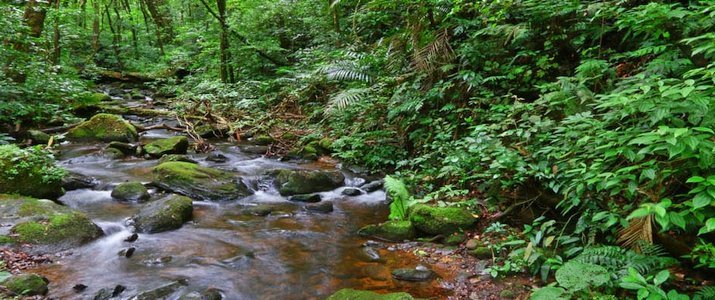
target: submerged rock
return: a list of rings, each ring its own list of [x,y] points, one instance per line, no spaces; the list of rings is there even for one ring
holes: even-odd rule
[[[103,235],[101,228],[96,225],[83,213],[55,203],[51,201],[18,196],[0,194],[0,214],[3,218],[3,222],[9,222],[13,225],[11,238],[17,243],[31,244],[54,251],[61,251],[87,243]]]
[[[415,230],[411,221],[388,221],[383,223],[368,225],[362,228],[358,232],[359,235],[372,237],[389,241],[401,242],[405,240],[410,240],[416,238]]]
[[[377,180],[365,184],[359,187],[369,193],[372,192],[382,189],[384,184],[384,180]]]
[[[342,195],[351,196],[358,196],[362,194],[363,192],[363,191],[357,188],[353,188],[349,187],[350,188],[345,188],[341,193]]]
[[[299,202],[316,203],[321,201],[321,196],[318,194],[303,194],[301,195],[296,195],[289,197],[289,201]]]
[[[135,127],[121,117],[116,115],[102,113],[94,116],[89,120],[70,130],[67,134],[67,139],[78,141],[98,141],[109,142],[113,141],[128,142],[137,141],[138,135]]]
[[[224,163],[228,161],[230,159],[224,155],[220,153],[216,152],[211,152],[206,159],[208,161],[219,163]]]
[[[183,162],[165,162],[154,168],[153,172],[154,176],[153,184],[165,190],[186,196],[198,200],[215,201],[235,199],[251,195],[252,193],[240,177],[236,176],[232,173],[216,169],[204,167],[194,164]]]
[[[221,291],[217,289],[213,288],[209,288],[201,292],[195,291],[180,297],[179,300],[220,300],[224,298]]]
[[[122,183],[115,187],[111,193],[111,197],[119,200],[128,201],[144,201],[148,200],[150,196],[146,187],[142,183],[138,182],[125,182],[127,183]]]
[[[252,145],[240,145],[239,148],[241,152],[253,154],[263,154],[267,153],[269,149],[268,146]]]
[[[149,203],[143,207],[137,215],[132,218],[137,231],[145,233],[157,233],[177,229],[192,218],[193,209],[192,200],[187,197],[176,195],[170,195],[166,197]]]
[[[442,234],[451,234],[472,227],[475,223],[477,219],[470,213],[466,209],[457,207],[435,207],[421,204],[410,207],[409,214],[409,219],[418,230],[427,234],[435,235]]]
[[[67,172],[61,168],[54,165],[54,161],[47,153],[37,148],[33,148],[21,149],[14,145],[0,145],[0,193],[8,193],[25,195],[40,198],[57,198],[63,194],[62,187],[62,179]]]
[[[176,293],[183,287],[187,284],[181,281],[176,281],[174,282],[168,283],[153,289],[142,292],[130,298],[130,299],[135,300],[149,300],[164,299]]]
[[[48,292],[48,286],[49,280],[43,277],[36,274],[21,274],[19,275],[14,275],[8,278],[0,284],[13,293],[17,295],[26,296],[46,295]]]
[[[152,142],[144,146],[144,151],[152,157],[159,158],[167,154],[186,154],[189,144],[188,138],[184,136],[177,136],[169,138],[162,139]]]
[[[304,208],[308,211],[322,213],[328,213],[333,212],[334,208],[332,202],[328,201],[324,202],[307,204]]]
[[[370,291],[366,291],[351,289],[342,289],[326,299],[328,300],[412,300],[414,299],[410,294],[402,292],[397,293],[381,294]]]
[[[435,274],[432,270],[426,269],[410,269],[404,268],[406,269],[396,269],[392,271],[392,276],[397,280],[417,282],[429,281],[435,278]]]
[[[275,173],[276,177],[274,182],[280,194],[284,196],[290,195],[305,194],[327,191],[343,186],[345,178],[343,174],[337,170],[333,171],[310,170],[280,170]]]

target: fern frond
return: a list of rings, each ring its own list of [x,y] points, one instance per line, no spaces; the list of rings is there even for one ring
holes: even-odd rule
[[[344,81],[356,81],[371,82],[372,78],[367,72],[366,68],[359,65],[359,63],[355,61],[344,60],[322,67],[318,71],[326,74],[327,78],[331,80]]]
[[[409,207],[410,195],[404,182],[396,178],[390,176],[386,176],[384,184],[385,189],[388,194],[392,199],[392,203],[390,205],[390,213],[389,218],[393,220],[400,220],[404,219],[407,215],[407,208]]]
[[[699,291],[694,295],[699,296],[703,299],[715,299],[715,286],[705,286]]]
[[[327,106],[326,113],[331,113],[337,110],[342,110],[356,103],[361,101],[371,92],[371,88],[354,88],[339,92],[330,99]]]
[[[665,252],[661,246],[655,245],[648,245],[642,247],[643,254],[630,250],[616,246],[610,246],[592,247],[584,249],[583,252],[573,259],[575,261],[599,265],[608,269],[618,277],[627,276],[629,268],[633,268],[642,274],[648,274],[655,271],[660,270],[676,263],[674,259],[664,256]]]

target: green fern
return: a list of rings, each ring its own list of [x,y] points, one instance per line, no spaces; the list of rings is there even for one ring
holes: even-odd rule
[[[669,257],[665,257],[665,252],[662,247],[655,245],[646,245],[641,248],[641,254],[627,249],[616,246],[605,246],[588,248],[584,249],[582,253],[573,259],[573,261],[598,265],[605,267],[610,271],[618,278],[626,276],[629,268],[633,268],[641,274],[649,274],[655,271],[661,270],[675,264],[675,260]]]
[[[407,208],[410,206],[411,198],[406,186],[403,181],[390,176],[386,176],[384,185],[385,189],[388,194],[392,199],[390,206],[390,212],[389,219],[394,220],[404,220],[407,216]]]
[[[695,294],[695,298],[693,299],[715,299],[715,286],[706,286],[701,289],[701,290],[696,293]]]
[[[357,61],[349,60],[342,60],[329,65],[319,68],[318,71],[324,73],[329,80],[344,81],[360,81],[369,83],[372,82],[372,77],[368,73],[368,68],[359,64]]]
[[[336,111],[342,110],[354,104],[363,100],[366,96],[370,94],[371,90],[370,88],[354,88],[352,89],[345,90],[336,94],[329,100],[328,105],[326,111],[329,114]]]

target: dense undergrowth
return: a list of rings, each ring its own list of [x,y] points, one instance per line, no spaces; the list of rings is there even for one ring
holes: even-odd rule
[[[333,142],[324,146],[345,163],[392,174],[389,181],[399,195],[393,216],[402,219],[411,203],[428,202],[444,206],[457,205],[478,211],[485,218],[520,226],[524,220],[507,222],[516,211],[531,217],[521,234],[505,234],[506,242],[494,242],[495,264],[489,271],[495,276],[526,270],[557,281],[533,294],[538,299],[632,296],[642,299],[687,299],[669,284],[669,268],[678,263],[708,271],[715,267],[715,174],[712,167],[715,153],[715,102],[715,4],[710,1],[571,1],[349,0],[317,1],[230,1],[226,27],[206,23],[212,13],[198,8],[174,25],[173,39],[161,51],[144,45],[133,50],[130,38],[118,44],[106,33],[100,42],[127,50],[118,53],[108,45],[81,62],[85,71],[98,67],[156,73],[163,69],[180,68],[190,70],[188,77],[165,79],[157,85],[165,94],[177,94],[176,111],[188,114],[211,113],[235,131],[267,134],[286,143],[285,151],[303,152],[325,136]],[[36,102],[59,109],[67,101],[80,99],[85,87],[67,67],[50,67],[41,59],[8,46],[14,39],[7,38],[2,50],[5,78],[29,62],[32,72],[22,84],[10,79],[0,80],[0,122],[11,123],[26,119],[41,120],[50,117],[34,112]],[[90,32],[70,21],[81,11],[69,6],[58,15],[66,21],[67,49],[89,45]],[[234,42],[222,64],[218,43],[223,28],[230,28]],[[0,19],[3,36],[23,30],[6,16]],[[715,290],[707,288],[698,291],[685,287],[692,298],[711,298]],[[182,12],[185,4],[178,0],[162,4]],[[148,23],[146,32],[139,29],[138,40],[154,38]],[[20,19],[18,7],[6,5],[2,9]],[[78,64],[77,56],[65,55],[64,65]],[[138,26],[136,22],[122,29],[126,32]]]

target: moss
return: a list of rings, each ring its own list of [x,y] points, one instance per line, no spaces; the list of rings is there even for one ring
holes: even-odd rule
[[[167,154],[186,154],[189,144],[188,138],[184,136],[176,136],[174,137],[168,138],[155,141],[148,144],[144,147],[145,152],[151,156],[157,158]]]
[[[166,162],[183,162],[187,163],[198,164],[198,162],[192,159],[185,155],[171,154],[167,154],[169,155],[163,155],[160,159],[158,164],[162,164]]]
[[[154,168],[154,183],[161,188],[172,192],[190,197],[194,199],[213,201],[230,199],[250,195],[251,193],[246,185],[237,177],[234,174],[216,169],[204,167],[195,164],[183,162],[165,162]]]
[[[492,252],[488,247],[484,246],[478,246],[473,250],[469,252],[469,254],[477,258],[482,259],[491,259],[492,257]]]
[[[512,299],[516,297],[516,293],[513,291],[509,289],[504,289],[506,290],[502,290],[499,295],[501,299]]]
[[[468,228],[474,225],[476,218],[470,213],[464,209],[456,207],[434,207],[427,205],[416,205],[411,208],[409,213],[410,219],[417,229],[425,233],[434,235],[441,234],[451,234]]]
[[[307,171],[281,170],[276,173],[276,178],[274,182],[279,191],[280,194],[285,196],[289,195],[308,194],[330,190],[334,189],[343,185],[345,177],[340,171]]]
[[[62,195],[63,191],[61,185],[62,179],[66,174],[66,170],[55,166],[53,157],[49,153],[39,148],[32,147],[32,148],[21,149],[14,145],[0,145],[0,193],[9,193],[25,195],[40,198],[56,198]]]
[[[193,211],[192,200],[187,197],[176,195],[171,195],[162,199],[150,203],[143,208],[140,213],[133,218],[136,226],[139,231],[147,233],[157,233],[180,228],[186,222],[191,220]]]
[[[120,184],[114,188],[111,194],[112,197],[120,200],[131,201],[143,201],[149,199],[150,196],[146,187],[142,183],[138,182],[128,182]]]
[[[322,138],[318,143],[320,147],[329,152],[332,148],[332,146],[333,142],[328,138]]]
[[[67,137],[72,140],[84,141],[95,140],[108,142],[112,141],[131,142],[137,140],[138,135],[135,127],[119,116],[115,115],[102,113],[94,116],[88,121],[82,123],[68,132]]]
[[[282,139],[287,140],[293,140],[297,139],[297,136],[293,133],[289,132],[285,132],[281,137]]]
[[[275,142],[275,138],[274,140],[271,136],[265,135],[259,135],[253,139],[254,143],[258,145],[269,145]]]
[[[82,102],[83,105],[95,105],[99,104],[103,102],[107,102],[112,100],[110,96],[106,94],[102,93],[93,93],[83,97]]]
[[[43,245],[47,245],[65,243],[84,243],[99,237],[102,233],[101,229],[94,224],[87,216],[79,212],[63,213],[55,214],[41,220],[23,222],[14,226],[12,230],[17,236],[19,242]]]
[[[381,294],[370,291],[365,291],[350,289],[342,289],[326,299],[331,300],[410,300],[414,299],[410,294],[402,292],[399,293]]]
[[[466,235],[463,233],[455,233],[450,235],[445,238],[443,243],[446,245],[454,246],[460,244],[466,240]]]
[[[38,275],[34,274],[23,274],[19,275],[15,275],[5,280],[2,284],[4,286],[10,291],[18,295],[30,296],[39,295],[43,295],[47,294],[48,290],[48,281],[44,278]]]
[[[0,245],[13,244],[15,243],[14,239],[12,237],[5,235],[0,235]]]
[[[369,225],[362,228],[357,233],[364,236],[369,236],[385,240],[400,242],[406,240],[410,240],[415,238],[415,230],[411,221],[388,221],[383,223],[374,225]]]
[[[112,159],[121,159],[125,157],[127,155],[120,150],[121,149],[111,148],[106,148],[105,150],[104,148],[103,155],[106,157]]]

